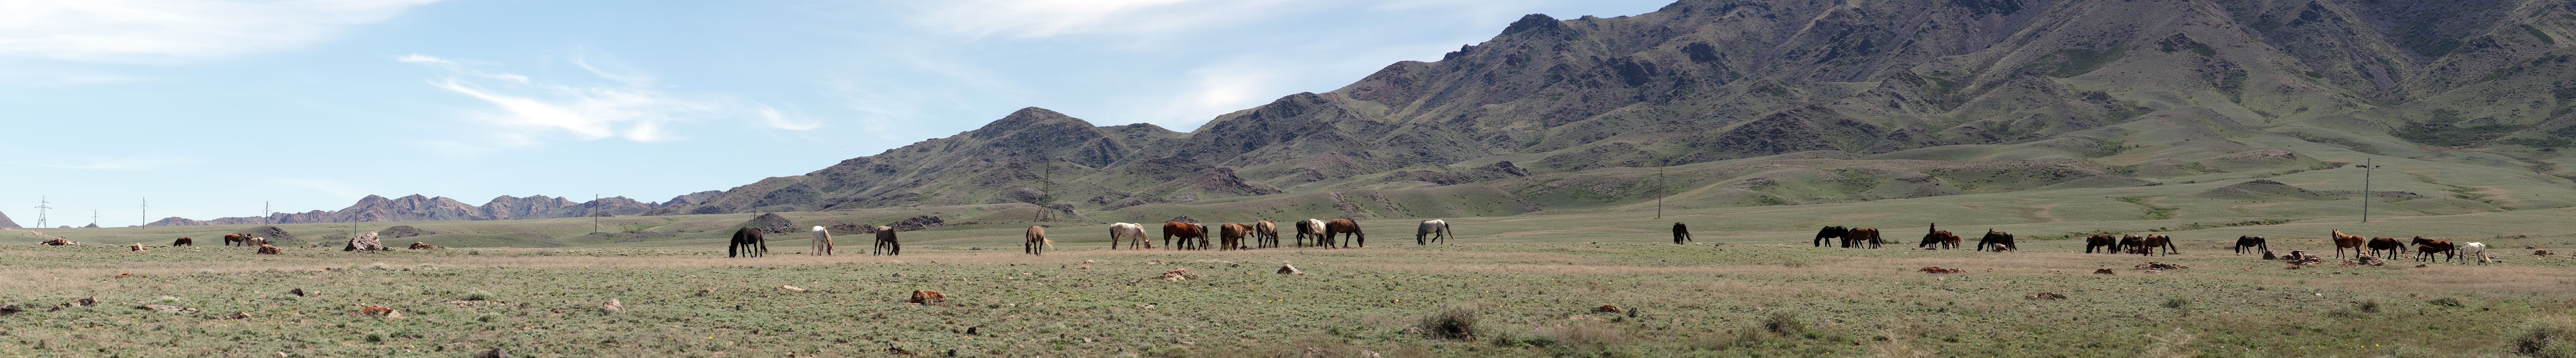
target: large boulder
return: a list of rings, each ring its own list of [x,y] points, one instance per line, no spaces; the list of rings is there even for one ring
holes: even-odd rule
[[[354,236],[348,240],[348,244],[344,247],[344,251],[375,251],[390,250],[390,248],[385,246],[380,238],[380,233],[375,231],[370,231]]]

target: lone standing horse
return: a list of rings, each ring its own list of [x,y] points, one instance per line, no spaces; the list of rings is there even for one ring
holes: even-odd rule
[[[891,226],[878,226],[875,228],[876,234],[875,241],[871,251],[872,255],[882,254],[885,255],[899,255],[900,247],[897,237],[895,227]]]
[[[813,251],[808,255],[832,255],[834,246],[830,235],[826,227],[820,226],[813,226],[811,230],[813,237]]]
[[[1051,249],[1051,242],[1045,238],[1045,233],[1044,226],[1030,226],[1024,235],[1025,240],[1024,245],[1024,252],[1033,255],[1042,255],[1042,251],[1046,249]]]
[[[728,257],[758,257],[768,251],[762,231],[756,228],[746,227],[738,229],[732,236],[728,248]]]
[[[1427,245],[1428,242],[1440,242],[1451,235],[1449,223],[1444,220],[1435,219],[1420,222],[1417,232],[1417,245]]]
[[[1681,222],[1677,222],[1673,224],[1674,244],[1683,244],[1693,240],[1685,224]]]

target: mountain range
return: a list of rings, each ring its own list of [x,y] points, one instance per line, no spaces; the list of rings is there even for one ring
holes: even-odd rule
[[[2443,214],[2576,206],[2560,150],[2576,143],[2576,75],[2564,37],[2576,33],[2576,14],[2565,1],[2165,0],[1887,0],[1840,2],[1770,2],[1683,0],[1642,15],[1561,19],[1533,13],[1508,24],[1493,39],[1459,48],[1437,61],[1398,61],[1335,91],[1286,95],[1264,105],[1221,115],[1186,133],[1144,123],[1104,126],[1046,109],[1029,107],[957,136],[927,140],[811,171],[658,202],[581,203],[539,196],[471,207],[440,198],[371,198],[341,211],[274,215],[271,219],[316,222],[408,218],[485,219],[578,216],[590,205],[621,215],[719,214],[965,205],[1028,205],[1098,219],[1157,220],[1174,214],[1262,217],[1424,217],[1513,215],[1560,210],[1632,210],[1659,197],[1681,207],[1813,204],[1966,194],[2162,185],[2343,168],[2368,159],[2422,168],[2403,175],[2456,192],[2450,196],[2404,196],[2410,213]]]

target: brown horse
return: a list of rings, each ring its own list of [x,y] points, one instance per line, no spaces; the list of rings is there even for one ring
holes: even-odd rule
[[[1681,222],[1676,222],[1673,226],[1673,240],[1675,244],[1684,244],[1692,240],[1691,236],[1685,224]]]
[[[1251,225],[1236,223],[1225,223],[1219,225],[1218,250],[1237,250],[1245,248],[1243,242],[1245,238],[1252,236],[1253,230]]]
[[[1207,233],[1204,227],[1196,224],[1179,222],[1166,222],[1163,227],[1162,236],[1167,247],[1178,249],[1191,249],[1195,247],[1199,249],[1205,249],[1206,247],[1192,245],[1192,239],[1197,239],[1201,242],[1206,241]],[[1171,246],[1175,236],[1180,238],[1180,246]]]
[[[1918,245],[1918,248],[1933,247],[1937,244],[1939,249],[1955,249],[1960,247],[1960,242],[1964,239],[1948,231],[1937,229],[1937,224],[1932,224],[1930,230],[1930,232],[1926,234]]]
[[[872,255],[882,254],[887,255],[899,255],[900,245],[897,236],[895,227],[891,226],[878,226],[874,229],[876,236],[871,252]]]
[[[1261,220],[1253,224],[1255,236],[1258,238],[1255,245],[1258,247],[1269,248],[1275,248],[1280,247],[1278,226],[1273,221]]]
[[[2418,236],[2412,239],[2413,244],[2418,245],[2417,260],[2422,261],[2431,259],[2433,254],[2445,254],[2447,259],[2456,260],[2457,254],[2453,249],[2457,247],[2451,242],[2442,240],[2432,240]]]
[[[1051,243],[1045,237],[1045,233],[1044,226],[1031,226],[1026,231],[1024,235],[1024,253],[1035,255],[1042,255],[1042,251],[1051,247]]]
[[[2145,239],[2139,236],[2123,234],[2116,247],[2122,253],[2142,253],[2145,248]]]
[[[2003,252],[2009,250],[2017,250],[2014,236],[2006,232],[1995,231],[1991,227],[1988,232],[1983,236],[1976,247],[1978,251],[1985,251],[1985,247],[1990,244],[1996,245],[1995,252]]]
[[[2356,235],[2347,235],[2343,234],[2338,230],[2331,230],[2331,238],[2337,249],[2336,257],[2341,257],[2345,249],[2353,249],[2355,256],[2364,253],[2363,248],[2367,240],[2366,238]]]
[[[2171,253],[2179,253],[2178,248],[2173,242],[2172,238],[2168,235],[2156,234],[2152,234],[2145,237],[2143,241],[2145,250],[2140,253],[2143,257],[2152,252],[2158,255],[2167,255]]]
[[[243,244],[240,246],[251,246],[245,241],[251,237],[243,234],[227,234],[222,238],[224,238],[226,246],[235,246],[235,244]]]
[[[182,237],[174,240],[174,241],[170,246],[174,247],[181,246],[193,246],[193,239],[190,237]]]
[[[1864,247],[1872,249],[1880,248],[1884,241],[1881,237],[1880,230],[1873,227],[1868,228],[1853,228],[1846,231],[1843,239],[1847,242],[1846,247]]]
[[[1358,247],[1365,247],[1365,237],[1358,223],[1351,219],[1336,219],[1327,223],[1325,229],[1325,233],[1327,240],[1339,242],[1334,236],[1345,233],[1353,235],[1353,243],[1356,243]],[[1341,247],[1353,247],[1349,244],[1345,244]]]

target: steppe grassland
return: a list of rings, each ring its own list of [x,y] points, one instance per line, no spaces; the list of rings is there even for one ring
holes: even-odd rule
[[[39,307],[95,296],[103,305],[0,316],[18,329],[0,339],[0,354],[15,356],[229,356],[283,352],[296,356],[453,356],[498,346],[542,356],[850,355],[902,351],[967,356],[1235,356],[1358,355],[1363,349],[1391,356],[2142,356],[2494,356],[2534,336],[2545,350],[2565,322],[2576,259],[2508,255],[2498,264],[2295,269],[2207,248],[2221,232],[2298,234],[2334,226],[2358,233],[2409,227],[2431,231],[2467,230],[2566,214],[2544,210],[2443,217],[2442,224],[2285,224],[2176,232],[2197,239],[2178,256],[2087,255],[2074,240],[2029,240],[2014,254],[1889,249],[1806,248],[1805,232],[1701,232],[1702,245],[1672,245],[1648,224],[1750,215],[1816,216],[1773,206],[1774,213],[1684,213],[1662,219],[1623,213],[1459,220],[1465,245],[1415,247],[1400,220],[1371,220],[1372,247],[1354,250],[1285,249],[1236,252],[1105,251],[1082,229],[1056,231],[1063,249],[1038,258],[1016,253],[1017,228],[961,227],[906,233],[910,256],[801,256],[803,239],[778,239],[769,258],[726,259],[705,242],[624,248],[465,248],[426,252],[354,253],[300,247],[278,257],[253,256],[236,247],[158,248],[140,254],[113,247],[0,246],[0,265],[25,274],[0,279],[0,302]],[[914,306],[900,302],[912,288],[947,292],[949,304]],[[1470,336],[1445,340],[1420,330],[1469,319]],[[2128,267],[2148,259],[2194,266],[2153,275]],[[2058,223],[2005,228],[2026,233],[2071,230],[2098,224]],[[353,313],[370,304],[395,308],[409,317],[390,319]],[[2330,249],[2305,239],[2276,240],[2276,251]],[[197,311],[169,313],[132,309],[148,302],[190,307]],[[1182,282],[1158,278],[1175,267],[1207,276]],[[1923,266],[1966,268],[1965,274],[1937,275],[1911,272]],[[2490,241],[2557,244],[2563,234]],[[1310,272],[1302,276],[1271,273],[1284,262]],[[2037,292],[2064,293],[2067,300],[2025,300]],[[1605,303],[1636,313],[1590,313]],[[2115,268],[2120,276],[2087,275],[2094,268]],[[611,298],[624,304],[622,313],[601,306]],[[246,311],[250,319],[217,319]]]

